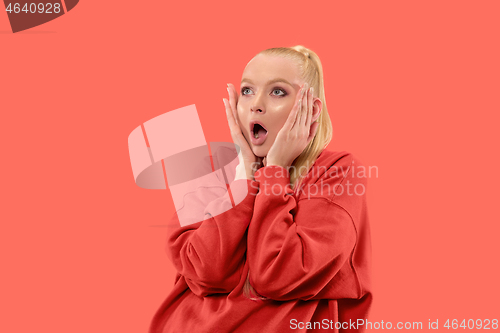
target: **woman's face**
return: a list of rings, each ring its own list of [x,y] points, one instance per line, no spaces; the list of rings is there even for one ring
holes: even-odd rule
[[[247,65],[242,76],[240,92],[237,105],[237,109],[240,127],[251,148],[256,156],[265,157],[275,140],[278,133],[285,123],[294,105],[297,93],[304,82],[299,75],[299,68],[292,60],[278,56],[260,55],[253,58]],[[259,125],[255,125],[258,121]]]

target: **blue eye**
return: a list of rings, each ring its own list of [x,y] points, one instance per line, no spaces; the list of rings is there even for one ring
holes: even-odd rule
[[[275,94],[275,96],[285,96],[286,94],[286,93],[283,89],[279,88],[275,88],[274,90],[273,88],[273,94],[276,90],[277,91],[281,92],[281,94]]]
[[[272,95],[282,97],[287,95],[287,93],[284,89],[280,88],[274,88],[272,91]],[[252,91],[251,89],[247,87],[243,87],[242,89],[241,87],[241,94],[243,95],[247,95],[251,93]]]

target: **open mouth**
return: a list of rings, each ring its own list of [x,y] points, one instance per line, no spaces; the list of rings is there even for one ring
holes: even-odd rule
[[[265,140],[267,136],[268,132],[264,125],[260,122],[256,121],[254,121],[250,123],[250,130],[251,140],[253,144],[258,145],[262,144]]]

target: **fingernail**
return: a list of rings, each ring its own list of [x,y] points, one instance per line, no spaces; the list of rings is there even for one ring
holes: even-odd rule
[[[311,88],[311,94],[315,93],[314,92],[314,90],[312,86]]]

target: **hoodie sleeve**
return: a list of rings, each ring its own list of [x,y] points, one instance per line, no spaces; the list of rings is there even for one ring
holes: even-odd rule
[[[229,293],[239,282],[244,262],[243,258],[246,250],[246,231],[252,216],[254,202],[258,188],[256,181],[244,180],[236,180],[231,183],[230,187],[233,198],[238,204],[233,207],[229,192],[221,192],[221,188],[200,188],[186,195],[183,210],[190,212],[202,211],[206,218],[202,221],[182,226],[179,221],[179,215],[182,211],[176,212],[169,225],[166,252],[178,273],[185,277],[186,282],[192,292],[199,296],[204,296],[215,293]],[[241,197],[237,198],[242,193]]]
[[[289,185],[290,179],[285,169],[277,166],[268,166],[258,170],[255,175],[255,180],[259,183],[260,191],[255,200],[254,214],[248,230],[248,258],[250,270],[250,283],[259,294],[274,300],[283,301],[294,299],[323,299],[360,298],[361,289],[353,263],[353,254],[358,238],[355,219],[361,218],[358,212],[364,212],[366,183],[366,178],[356,176],[352,169],[360,162],[349,154],[323,167],[328,170],[313,183],[298,190],[299,194],[295,195]]]

